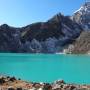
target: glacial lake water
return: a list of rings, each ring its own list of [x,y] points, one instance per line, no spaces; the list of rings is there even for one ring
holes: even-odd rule
[[[15,54],[5,53],[1,53],[0,56],[0,74],[3,75],[8,75],[18,77],[16,78],[21,78],[23,80],[38,82],[52,82],[59,79],[63,79],[68,83],[86,84],[90,84],[90,56],[88,55],[63,55],[63,54],[61,55],[57,54],[55,55],[51,54],[53,55],[48,54],[44,55],[46,54]]]

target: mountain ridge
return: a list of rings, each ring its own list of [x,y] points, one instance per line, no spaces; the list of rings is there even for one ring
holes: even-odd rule
[[[86,8],[81,8],[72,16],[65,16],[60,13],[54,16],[50,19],[45,22],[39,22],[28,25],[23,27],[17,28],[9,26],[6,24],[1,25],[0,28],[0,52],[4,52],[21,53],[59,53],[63,52],[66,47],[68,50],[69,45],[73,44],[83,31],[87,31],[87,27],[86,29],[87,26],[89,30],[90,29],[89,26],[90,21],[89,19],[86,23],[87,18],[86,15],[89,17],[90,16],[90,12],[89,11],[87,15],[87,13]],[[86,3],[85,4],[81,7],[85,7]],[[85,11],[83,15],[82,12],[84,11]]]

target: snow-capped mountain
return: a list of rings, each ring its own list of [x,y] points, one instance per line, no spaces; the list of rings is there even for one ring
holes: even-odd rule
[[[59,13],[47,21],[45,22],[39,22],[28,25],[24,27],[19,28],[15,28],[7,25],[8,24],[4,24],[0,26],[0,52],[7,52],[24,53],[58,53],[62,52],[66,49],[67,50],[70,45],[69,51],[70,50],[71,52],[73,41],[74,43],[79,36],[80,36],[81,32],[86,31],[90,31],[90,2],[87,2],[83,5],[82,5],[80,9],[74,12],[73,16],[65,16],[60,13]]]
[[[86,3],[79,8],[81,9],[78,9],[78,10],[74,12],[73,19],[73,21],[78,22],[76,23],[80,24],[83,29],[83,30],[87,30],[85,31],[90,30],[90,2],[88,1],[89,2],[84,2]]]

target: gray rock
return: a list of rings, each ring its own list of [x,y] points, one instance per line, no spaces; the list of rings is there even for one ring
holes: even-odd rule
[[[90,30],[90,2],[88,1],[86,2],[84,2],[86,3],[82,5],[80,9],[75,12],[72,18],[73,20],[74,21],[80,25],[82,26],[80,27],[84,28],[82,29],[86,31]]]

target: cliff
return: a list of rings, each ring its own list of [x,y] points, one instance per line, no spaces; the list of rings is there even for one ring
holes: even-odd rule
[[[74,40],[75,39],[80,35],[82,28],[76,23],[71,20],[68,16],[63,16],[62,14],[58,14],[56,15],[52,18],[46,22],[41,22],[32,24],[21,28],[17,28],[11,27],[6,24],[0,26],[0,51],[3,52],[15,52],[13,53],[17,52],[20,53],[18,52],[25,53],[53,53],[62,52],[63,48],[70,43],[72,43]]]

